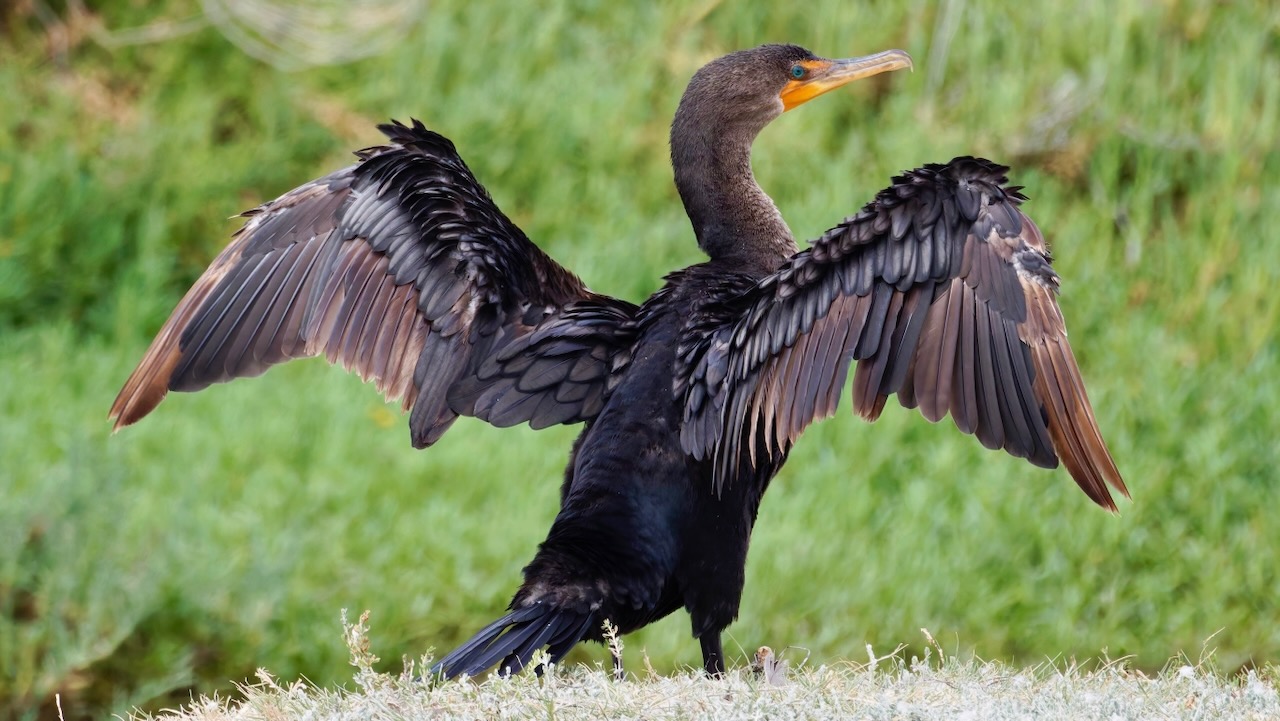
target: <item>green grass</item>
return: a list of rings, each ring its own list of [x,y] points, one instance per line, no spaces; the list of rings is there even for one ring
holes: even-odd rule
[[[1280,12],[1271,3],[1124,2],[1102,5],[939,3],[678,4],[563,3],[537,13],[485,3],[431,3],[425,21],[392,53],[341,67],[283,74],[245,57],[213,31],[112,51],[83,38],[63,59],[47,55],[41,22],[20,10],[0,14],[0,397],[0,714],[32,718],[58,694],[69,718],[223,689],[260,667],[325,685],[343,677],[346,652],[331,634],[340,607],[373,609],[384,657],[448,649],[499,613],[555,513],[559,476],[575,429],[499,430],[464,420],[430,452],[412,451],[405,423],[371,389],[318,361],[296,362],[259,378],[171,399],[141,425],[111,438],[104,415],[115,393],[168,311],[237,225],[224,219],[349,160],[348,150],[378,142],[374,122],[413,115],[451,137],[503,208],[547,250],[600,291],[636,300],[655,289],[663,272],[699,260],[666,166],[666,126],[688,75],[715,54],[769,40],[797,41],[829,56],[905,47],[919,69],[835,93],[779,120],[757,142],[756,173],[801,237],[813,237],[857,208],[897,170],[970,152],[1012,163],[1057,254],[1067,320],[1104,433],[1136,499],[1115,518],[1092,507],[1063,471],[1045,473],[897,408],[870,427],[844,414],[809,431],[762,506],[740,619],[727,646],[805,646],[819,665],[918,640],[927,626],[949,650],[1022,664],[1107,653],[1148,671],[1211,640],[1226,671],[1280,660],[1280,484],[1275,405],[1280,401],[1280,261],[1272,227],[1280,196]],[[663,673],[698,661],[684,614],[626,639]],[[196,4],[118,2],[95,3],[103,27],[118,28],[190,13]],[[573,658],[600,660],[603,651],[587,647]]]

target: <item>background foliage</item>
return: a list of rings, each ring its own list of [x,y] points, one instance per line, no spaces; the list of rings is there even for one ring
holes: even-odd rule
[[[765,501],[751,557],[743,609],[728,646],[801,645],[820,663],[919,641],[924,626],[952,650],[1028,664],[1061,657],[1132,654],[1147,669],[1208,642],[1227,669],[1280,659],[1280,485],[1275,404],[1280,400],[1280,255],[1272,229],[1280,198],[1280,9],[1268,1],[1124,0],[1105,4],[960,2],[600,3],[587,0],[515,5],[438,0],[390,52],[344,66],[284,73],[245,55],[211,28],[133,46],[109,42],[117,30],[198,13],[194,0],[69,2],[23,1],[0,8],[0,618],[0,716],[48,714],[56,692],[69,716],[181,701],[267,667],[286,678],[302,674],[322,684],[345,676],[338,609],[372,609],[383,656],[450,648],[500,612],[555,513],[558,479],[574,429],[499,431],[465,420],[427,453],[410,450],[404,420],[356,380],[313,360],[165,404],[141,426],[110,438],[104,415],[117,389],[172,306],[238,224],[226,218],[350,160],[349,150],[379,142],[374,122],[413,116],[451,137],[502,207],[539,243],[598,290],[636,300],[655,290],[663,272],[700,260],[667,167],[666,128],[687,77],[704,61],[732,49],[785,39],[836,57],[901,46],[915,55],[919,69],[839,91],[777,121],[756,144],[756,173],[801,237],[813,237],[854,211],[899,169],[973,152],[1011,163],[1057,253],[1067,318],[1104,432],[1135,497],[1116,518],[1092,507],[1062,471],[1047,474],[899,409],[869,428],[845,414],[810,431]],[[697,662],[684,614],[627,638],[662,670]]]

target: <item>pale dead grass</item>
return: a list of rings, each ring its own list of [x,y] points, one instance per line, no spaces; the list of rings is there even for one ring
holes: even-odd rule
[[[257,681],[241,687],[244,699],[203,698],[182,709],[132,717],[178,721],[392,719],[767,719],[781,721],[808,719],[964,719],[1001,721],[1017,719],[1280,719],[1280,700],[1274,670],[1229,679],[1214,670],[1209,660],[1170,665],[1167,671],[1153,678],[1129,669],[1120,661],[1096,663],[1088,670],[1077,664],[1046,664],[1020,669],[997,663],[933,656],[906,660],[895,654],[864,663],[799,668],[770,678],[749,669],[735,670],[722,680],[710,680],[693,671],[671,676],[643,673],[619,682],[604,667],[553,668],[541,678],[533,675],[433,684],[414,679],[421,665],[410,662],[398,677],[373,671],[364,616],[359,623],[346,625],[346,638],[356,670],[354,689],[321,689],[303,681],[285,683],[260,670]]]

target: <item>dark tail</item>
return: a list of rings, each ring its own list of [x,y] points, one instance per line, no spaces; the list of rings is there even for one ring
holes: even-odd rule
[[[596,614],[552,607],[541,601],[532,605],[514,610],[481,630],[468,641],[441,659],[432,669],[432,673],[450,679],[464,674],[474,678],[500,661],[499,672],[514,674],[523,669],[538,649],[548,647],[551,662],[557,663],[600,622]]]

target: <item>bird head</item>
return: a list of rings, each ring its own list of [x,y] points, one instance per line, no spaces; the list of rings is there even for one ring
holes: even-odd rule
[[[904,51],[895,49],[861,57],[834,60],[820,57],[799,45],[769,44],[732,53],[710,62],[697,71],[691,80],[681,102],[681,111],[706,119],[710,116],[721,125],[757,132],[781,114],[818,96],[856,80],[885,72],[912,67],[911,57]]]

